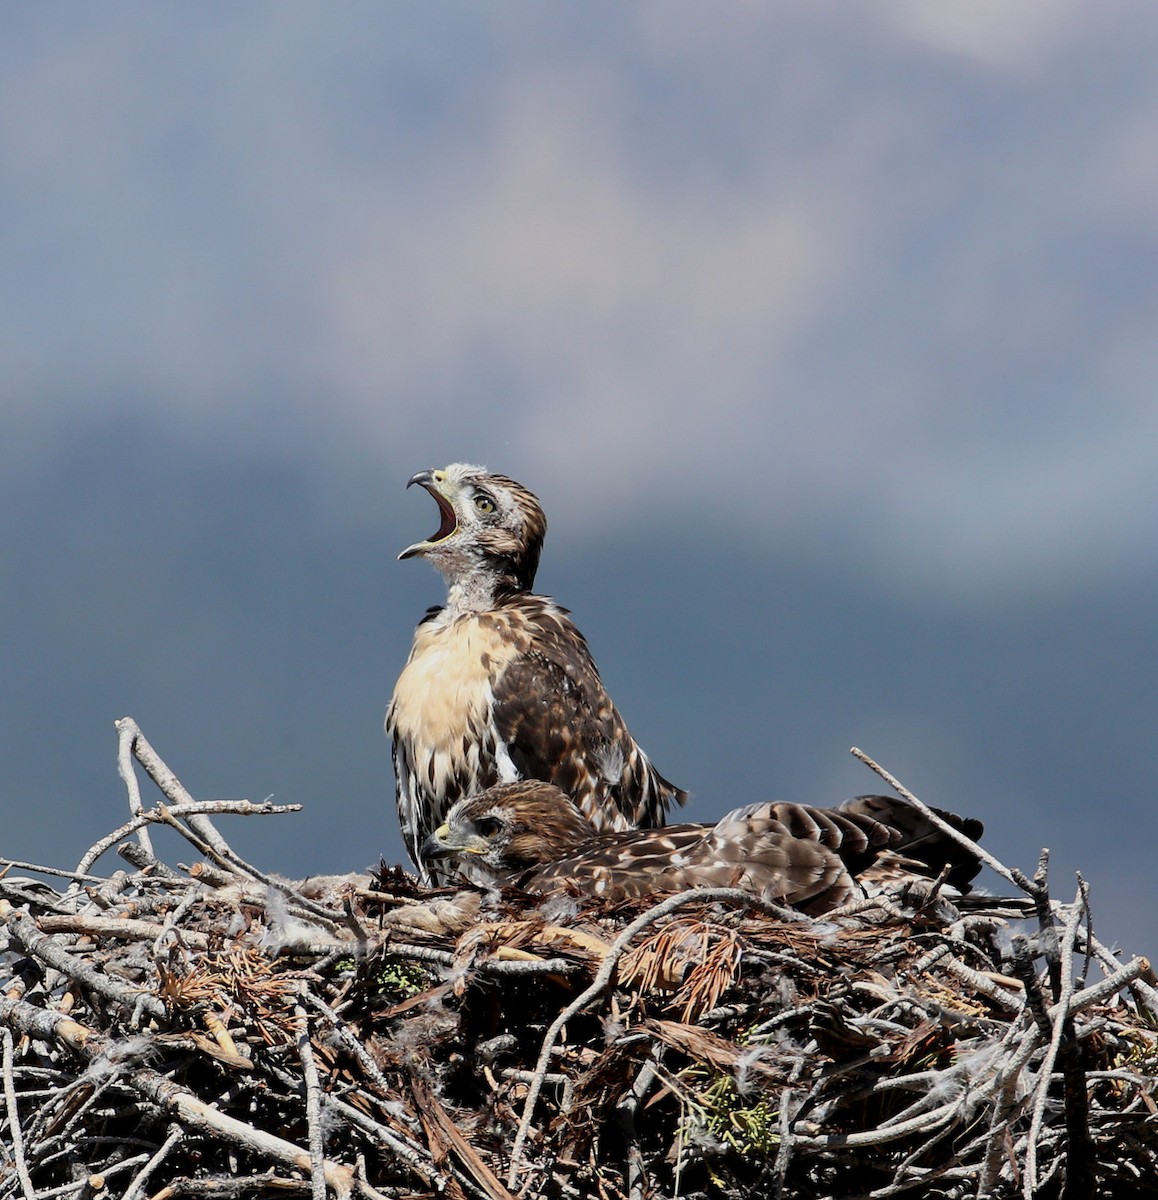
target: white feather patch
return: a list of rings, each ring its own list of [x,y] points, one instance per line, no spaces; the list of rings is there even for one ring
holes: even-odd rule
[[[518,781],[521,777],[510,755],[508,745],[503,742],[497,742],[495,750],[495,764],[499,783],[509,783]]]

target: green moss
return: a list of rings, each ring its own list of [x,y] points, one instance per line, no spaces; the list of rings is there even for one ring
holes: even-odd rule
[[[686,1109],[682,1141],[695,1141],[696,1133],[702,1131],[742,1155],[771,1155],[779,1144],[779,1107],[765,1095],[755,1092],[746,1095],[740,1092],[731,1074],[711,1074],[695,1068],[682,1074],[681,1079],[687,1089],[683,1096]]]

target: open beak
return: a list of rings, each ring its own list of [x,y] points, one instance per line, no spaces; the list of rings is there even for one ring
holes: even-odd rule
[[[429,492],[439,506],[440,524],[438,530],[427,539],[411,544],[397,556],[400,561],[424,553],[450,537],[458,528],[457,519],[453,505],[441,489],[441,485],[445,480],[445,472],[431,469],[417,472],[407,482],[407,488],[417,484]]]

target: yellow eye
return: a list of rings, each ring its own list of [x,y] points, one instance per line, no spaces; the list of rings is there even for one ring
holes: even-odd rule
[[[480,513],[487,514],[493,513],[496,507],[494,502],[488,495],[480,493],[474,497],[474,504],[476,508]]]

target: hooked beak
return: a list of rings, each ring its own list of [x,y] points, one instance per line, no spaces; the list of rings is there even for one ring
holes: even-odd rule
[[[407,482],[407,488],[417,484],[425,489],[434,499],[438,505],[440,517],[440,525],[437,531],[428,538],[410,545],[398,555],[399,561],[423,554],[427,551],[445,540],[457,531],[458,525],[455,510],[450,500],[443,491],[441,486],[447,477],[444,471],[429,469],[415,473]]]
[[[427,858],[441,858],[462,854],[482,855],[486,853],[489,847],[485,838],[473,833],[458,845],[450,841],[450,829],[448,824],[444,823],[425,839],[422,849],[423,855]]]
[[[422,847],[422,855],[427,858],[438,858],[445,857],[453,853],[452,849],[448,846],[445,839],[449,836],[449,828],[447,824],[443,824],[426,838]]]

